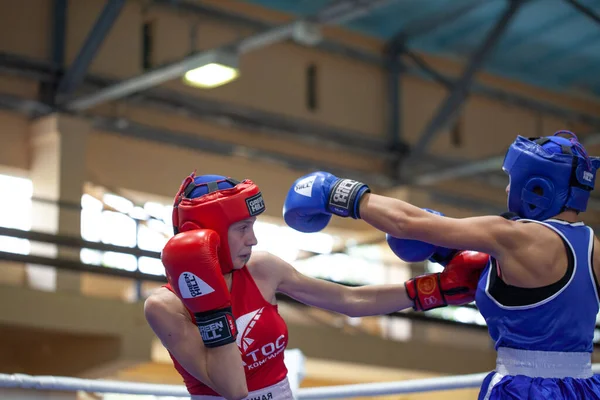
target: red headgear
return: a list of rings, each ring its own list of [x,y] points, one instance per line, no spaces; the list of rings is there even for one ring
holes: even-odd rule
[[[219,260],[221,269],[224,274],[231,272],[233,267],[228,240],[228,229],[232,224],[260,214],[266,210],[260,189],[251,180],[245,180],[241,182],[222,176],[209,175],[196,177],[193,172],[183,182],[174,200],[173,218],[174,234],[195,229],[211,229],[217,232],[220,237]],[[200,187],[204,189],[199,197],[193,198],[188,197],[195,189]]]

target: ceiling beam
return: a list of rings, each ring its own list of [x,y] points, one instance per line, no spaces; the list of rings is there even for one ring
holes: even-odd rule
[[[593,21],[598,24],[600,24],[600,14],[597,13],[592,9],[580,3],[579,1],[575,0],[564,0],[584,15],[591,19]]]
[[[73,92],[76,88],[83,80],[88,70],[89,66],[93,61],[101,46],[121,12],[125,4],[125,0],[108,0],[86,38],[74,60],[58,84],[58,95],[63,94],[67,95]]]
[[[468,95],[472,83],[477,72],[482,66],[487,57],[489,56],[519,10],[523,3],[523,0],[515,0],[510,2],[507,8],[500,18],[492,28],[479,47],[474,53],[468,63],[461,77],[455,84],[451,92],[446,99],[440,106],[428,125],[425,127],[411,153],[411,158],[415,159],[421,156],[436,136],[448,123],[454,119]]]
[[[179,61],[162,66],[142,74],[111,85],[96,92],[78,97],[65,102],[62,106],[71,111],[82,111],[106,102],[117,100],[127,96],[159,85],[163,83],[181,76],[187,71],[203,64],[205,60],[215,51],[220,52],[234,53],[239,55],[280,42],[291,39],[298,24],[308,20],[330,24],[345,22],[358,17],[375,8],[386,4],[394,0],[373,0],[368,3],[357,1],[353,2],[353,6],[337,12],[337,3],[322,10],[315,16],[302,20],[298,20],[270,28],[233,42],[229,43],[218,48],[194,53]]]

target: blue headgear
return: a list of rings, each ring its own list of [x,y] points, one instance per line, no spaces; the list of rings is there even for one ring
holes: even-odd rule
[[[512,143],[506,154],[503,165],[503,170],[510,176],[510,186],[508,200],[508,210],[517,213],[520,217],[537,220],[544,220],[554,216],[567,209],[572,209],[578,212],[585,212],[590,193],[594,188],[597,167],[600,167],[600,158],[588,156],[584,148],[578,141],[576,135],[568,131],[558,131],[552,136],[528,139],[520,136]],[[571,135],[569,139],[557,136],[559,134]]]

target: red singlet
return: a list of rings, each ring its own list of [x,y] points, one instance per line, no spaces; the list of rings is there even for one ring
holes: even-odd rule
[[[270,386],[279,382],[287,376],[287,369],[284,363],[284,353],[288,340],[288,332],[286,324],[278,312],[277,306],[269,303],[263,297],[246,266],[232,273],[232,285],[231,289],[232,311],[236,319],[236,324],[238,329],[237,344],[242,354],[242,360],[244,364],[248,390],[250,392]],[[190,395],[208,395],[219,396],[217,393],[188,373],[171,355],[175,367],[182,377]],[[173,291],[168,283],[165,288]]]

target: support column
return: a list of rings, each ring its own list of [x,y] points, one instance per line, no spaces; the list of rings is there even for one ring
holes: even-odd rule
[[[401,44],[394,43],[390,43],[387,48],[385,57],[386,61],[387,83],[388,124],[387,122],[388,138],[389,149],[396,154],[396,158],[390,163],[389,169],[389,173],[392,178],[396,179],[400,178],[399,171],[402,161],[404,145],[402,140],[401,103],[401,80],[402,64],[400,58]]]
[[[33,121],[30,128],[31,152],[31,161],[30,174],[33,184],[33,198],[48,200],[48,202],[33,201],[32,230],[63,235],[80,237],[81,210],[77,208],[60,207],[59,203],[80,204],[85,180],[85,160],[87,141],[91,126],[87,121],[66,115],[54,114]],[[28,279],[30,287],[50,291],[63,290],[80,292],[80,277],[78,273],[66,271],[57,271],[53,268],[29,265],[27,269]],[[32,253],[55,257],[79,258],[79,250],[60,248],[54,245],[32,243]]]

